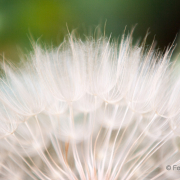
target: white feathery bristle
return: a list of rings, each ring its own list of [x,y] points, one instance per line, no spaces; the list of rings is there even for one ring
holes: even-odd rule
[[[152,179],[165,180],[179,179],[180,175],[180,80],[174,68],[174,64],[170,61],[173,49],[169,48],[163,53],[155,50],[153,45],[146,49],[144,45],[133,45],[131,35],[123,36],[120,43],[104,37],[96,39],[88,36],[84,42],[70,34],[58,48],[44,49],[35,43],[33,45],[34,50],[28,57],[21,68],[17,68],[10,63],[2,62],[1,67],[2,74],[0,82],[0,179],[13,180],[93,180],[145,180]]]

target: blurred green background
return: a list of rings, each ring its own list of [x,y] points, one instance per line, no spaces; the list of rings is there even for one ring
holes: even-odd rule
[[[96,27],[100,24],[102,28],[107,20],[106,31],[107,37],[111,32],[113,37],[117,37],[123,33],[125,26],[127,26],[127,31],[130,31],[135,24],[138,24],[134,33],[134,38],[136,39],[144,37],[148,28],[150,29],[150,35],[148,36],[147,43],[151,43],[154,37],[155,36],[159,49],[163,49],[166,47],[172,42],[179,31],[180,25],[180,0],[0,0],[0,54],[4,53],[6,58],[17,61],[19,57],[18,48],[26,52],[31,48],[31,44],[29,38],[31,34],[36,41],[39,37],[41,42],[50,43],[57,45],[62,41],[64,36],[67,33],[66,22],[70,31],[74,30],[75,28],[78,33],[83,34]]]

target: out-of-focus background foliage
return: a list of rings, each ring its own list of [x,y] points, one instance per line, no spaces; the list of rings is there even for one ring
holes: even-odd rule
[[[97,25],[101,25],[102,29],[107,20],[106,31],[107,37],[111,32],[113,37],[117,37],[123,33],[125,26],[127,26],[127,31],[130,31],[135,24],[138,24],[134,33],[134,38],[136,39],[144,37],[148,28],[149,28],[150,34],[146,42],[150,44],[155,36],[159,48],[163,50],[165,46],[167,47],[175,38],[175,37],[179,31],[180,25],[180,0],[0,0],[0,54],[4,54],[6,58],[16,61],[18,60],[18,48],[24,51],[28,51],[31,47],[30,39],[31,34],[36,41],[40,37],[40,41],[57,45],[62,41],[65,34],[67,34],[66,22],[70,31],[74,29],[81,34],[88,32],[91,28],[93,30]]]

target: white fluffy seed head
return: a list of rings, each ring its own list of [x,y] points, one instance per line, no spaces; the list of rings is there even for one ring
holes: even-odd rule
[[[43,49],[34,42],[33,46],[34,50],[28,57],[26,63],[19,69],[8,63],[2,63],[1,67],[3,74],[0,81],[0,179],[41,179],[46,180],[55,179],[62,180],[66,179],[73,180],[111,180],[156,179],[179,179],[179,172],[166,171],[166,166],[173,168],[173,164],[180,167],[180,79],[174,71],[170,60],[173,49],[169,48],[164,54],[155,50],[153,44],[149,49],[137,44],[132,46],[132,35],[124,36],[119,44],[104,37],[96,39],[88,37],[84,42],[70,34],[58,48]]]

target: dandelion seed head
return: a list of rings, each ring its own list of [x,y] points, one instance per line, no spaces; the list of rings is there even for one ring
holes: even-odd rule
[[[141,180],[156,179],[179,179],[179,171],[172,171],[173,165],[180,166],[180,81],[171,59],[173,47],[169,47],[164,53],[154,49],[154,44],[147,48],[139,43],[132,44],[132,33],[128,36],[123,35],[120,42],[114,41],[109,38],[103,37],[96,38],[88,37],[83,41],[71,34],[56,48],[43,48],[37,43],[33,43],[33,51],[28,56],[22,67],[17,68],[10,63],[3,61],[1,68],[3,74],[0,81],[0,179],[6,179],[49,180],[54,179],[63,180],[67,179],[72,180],[130,180],[137,179]],[[166,170],[169,165],[172,170]]]

